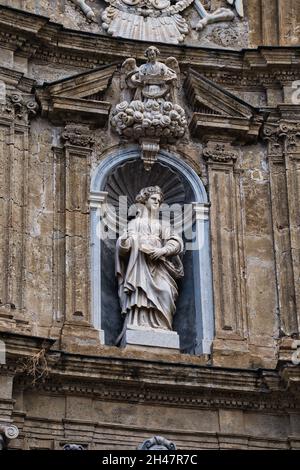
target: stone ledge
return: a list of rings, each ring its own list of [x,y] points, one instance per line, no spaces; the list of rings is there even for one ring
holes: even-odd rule
[[[176,332],[172,331],[139,329],[132,329],[128,328],[125,333],[122,346],[126,347],[129,346],[138,346],[144,349],[147,347],[155,348],[159,348],[159,350],[154,352],[163,352],[163,350],[168,350],[168,352],[179,352],[179,336]]]

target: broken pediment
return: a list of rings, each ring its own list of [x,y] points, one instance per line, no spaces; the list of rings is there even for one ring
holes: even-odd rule
[[[46,83],[37,88],[37,99],[39,100],[42,110],[42,115],[47,115],[54,122],[59,122],[74,121],[91,123],[98,127],[104,126],[107,121],[110,110],[110,103],[103,100],[103,96],[109,85],[113,75],[117,67],[117,63],[112,65],[104,66],[94,70],[82,73],[51,83]]]
[[[262,123],[262,118],[259,114],[259,111],[255,108],[192,69],[190,69],[185,81],[184,86],[187,98],[190,106],[193,112],[191,121],[189,126],[191,134],[204,140],[215,135],[225,135],[234,137],[237,140],[252,140],[258,137],[260,128]]]

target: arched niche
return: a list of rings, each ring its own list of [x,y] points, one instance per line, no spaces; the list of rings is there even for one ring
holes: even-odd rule
[[[113,345],[121,330],[123,321],[121,317],[114,268],[115,240],[108,239],[104,240],[99,236],[99,228],[108,203],[113,204],[118,195],[127,195],[130,202],[142,187],[155,184],[161,186],[166,195],[166,202],[170,203],[189,204],[193,211],[193,230],[196,234],[196,249],[186,251],[183,260],[185,272],[184,278],[179,284],[179,294],[173,327],[179,333],[181,352],[193,354],[210,354],[214,331],[212,285],[209,227],[209,206],[204,186],[195,171],[178,156],[161,150],[154,166],[150,173],[143,170],[138,146],[118,150],[107,155],[95,170],[92,178],[90,196],[91,220],[91,272],[92,294],[92,314],[94,326],[99,329],[101,340],[104,344]]]

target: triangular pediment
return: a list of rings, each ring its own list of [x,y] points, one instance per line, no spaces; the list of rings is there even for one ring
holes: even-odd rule
[[[112,65],[104,66],[100,67],[95,70],[85,72],[54,82],[44,85],[52,96],[79,99],[95,99],[92,97],[100,96],[107,88],[117,67],[117,63]]]
[[[259,114],[258,110],[236,96],[192,69],[190,69],[184,83],[185,92],[190,106],[193,112],[191,121],[189,125],[191,134],[204,140],[208,138],[213,138],[222,135],[231,136],[232,140],[247,141],[257,139],[262,122],[262,118]]]
[[[235,117],[250,118],[257,111],[252,106],[208,79],[191,68],[185,81],[185,89],[189,103],[193,111],[205,114],[212,114],[222,116]]]
[[[104,95],[110,84],[118,64],[110,64],[112,65],[103,66],[96,69],[78,74],[53,82],[44,84],[37,89],[37,96],[40,102],[43,114],[47,114],[53,121],[58,122],[66,120],[92,121],[98,125],[102,125],[107,121],[111,104],[104,100]]]

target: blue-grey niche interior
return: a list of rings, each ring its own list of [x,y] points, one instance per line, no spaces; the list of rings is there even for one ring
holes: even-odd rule
[[[181,159],[166,152],[161,151],[156,162],[150,172],[146,172],[143,167],[138,148],[134,147],[126,151],[119,151],[115,156],[109,156],[100,163],[93,176],[91,188],[91,193],[95,198],[103,191],[108,193],[108,202],[116,207],[119,195],[127,195],[130,204],[134,202],[135,197],[142,187],[159,185],[165,194],[165,202],[169,204],[176,203],[183,204],[196,203],[203,207],[207,208],[207,197],[203,184],[195,172]],[[198,251],[186,251],[183,257],[185,276],[178,284],[179,290],[176,312],[174,316],[173,329],[179,333],[181,352],[191,354],[209,354],[214,332],[211,267],[209,233],[209,221],[208,217],[201,221],[204,235],[204,243]],[[94,325],[104,332],[105,344],[114,345],[123,325],[123,318],[121,317],[115,273],[115,249],[116,239],[109,239],[96,241],[95,232],[99,217],[95,211],[91,211],[92,282],[93,310]],[[196,220],[192,231],[196,229]],[[101,284],[101,292],[98,291]]]

